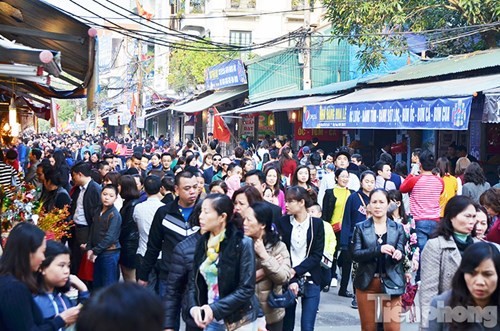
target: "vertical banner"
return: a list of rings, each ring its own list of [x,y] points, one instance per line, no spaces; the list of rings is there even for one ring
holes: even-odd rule
[[[242,135],[251,136],[253,137],[254,135],[255,122],[255,118],[253,117],[247,117],[242,119],[242,128],[241,133]]]
[[[143,117],[137,117],[136,120],[136,127],[139,129],[144,129],[145,127],[145,118]]]

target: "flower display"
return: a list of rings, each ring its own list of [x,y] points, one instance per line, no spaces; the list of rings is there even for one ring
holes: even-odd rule
[[[15,193],[11,198],[0,192],[1,201],[0,212],[0,216],[2,239],[2,247],[7,238],[11,229],[20,222],[32,222],[45,232],[47,239],[60,240],[64,237],[70,237],[70,230],[73,225],[73,221],[67,221],[70,214],[68,205],[62,209],[54,208],[47,212],[43,211],[41,202],[36,199],[40,194],[40,190],[33,185],[26,183],[14,189]]]

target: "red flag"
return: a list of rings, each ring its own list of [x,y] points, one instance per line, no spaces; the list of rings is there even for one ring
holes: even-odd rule
[[[214,129],[213,136],[214,134],[214,139],[217,139],[222,142],[228,142],[230,141],[230,137],[231,135],[229,129],[226,124],[222,117],[223,116],[219,116],[219,113],[216,107],[213,107],[214,111]]]

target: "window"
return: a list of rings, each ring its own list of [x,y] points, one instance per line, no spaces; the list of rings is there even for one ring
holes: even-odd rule
[[[234,30],[230,31],[230,38],[229,43],[232,45],[243,46],[247,46],[251,45],[252,41],[252,32],[250,31],[243,31]]]

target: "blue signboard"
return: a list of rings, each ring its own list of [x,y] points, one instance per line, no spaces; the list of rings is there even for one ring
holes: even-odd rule
[[[471,110],[472,97],[464,97],[460,98],[417,99],[359,103],[349,103],[310,105],[305,107],[303,115],[303,128],[310,129],[346,128],[361,129],[427,129],[450,130],[467,130]]]
[[[247,84],[247,79],[244,66],[242,60],[232,60],[211,67],[206,70],[205,75],[205,88],[208,90],[213,90],[222,88]]]

